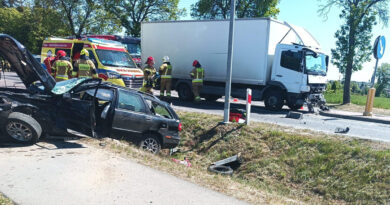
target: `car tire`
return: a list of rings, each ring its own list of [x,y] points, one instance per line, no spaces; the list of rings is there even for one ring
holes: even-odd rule
[[[205,97],[206,101],[213,102],[217,101],[218,99],[222,97],[223,96],[213,95],[206,95]]]
[[[161,143],[155,136],[147,135],[139,142],[139,146],[140,148],[153,154],[158,154],[161,149]]]
[[[233,174],[233,170],[232,168],[228,166],[218,165],[212,165],[208,167],[208,169],[211,173],[212,172],[219,174],[227,175],[231,175]]]
[[[284,101],[282,91],[278,90],[271,90],[265,94],[264,101],[266,109],[273,111],[280,111],[282,108],[284,104]]]
[[[39,139],[42,133],[42,128],[38,122],[33,118],[30,116],[23,113],[16,112],[12,112],[8,117],[4,125],[4,132],[7,136],[7,137],[16,142],[26,144],[32,144],[36,143]]]
[[[190,87],[186,84],[183,83],[179,85],[177,91],[178,89],[178,93],[180,100],[187,101],[192,101],[194,99],[194,95]]]

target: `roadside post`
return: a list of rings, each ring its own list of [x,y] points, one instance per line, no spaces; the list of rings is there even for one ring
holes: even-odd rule
[[[234,30],[234,26],[235,6],[236,0],[230,0],[231,4],[230,16],[229,37],[228,51],[227,70],[226,81],[225,88],[225,92],[224,113],[224,119],[223,123],[225,124],[229,123],[230,102],[231,87],[232,75],[232,70],[233,54],[233,50]]]
[[[251,110],[252,94],[252,90],[249,88],[247,88],[247,93],[246,98],[247,96],[246,103],[246,125],[250,125],[250,116]]]
[[[375,83],[375,79],[378,63],[379,59],[380,59],[383,57],[385,49],[386,42],[384,36],[378,36],[375,41],[373,50],[373,54],[376,60],[376,62],[374,72],[372,76],[371,81],[372,84],[367,96],[367,100],[364,113],[363,112],[363,116],[372,116],[373,113],[372,113],[375,96],[376,89],[374,87]]]

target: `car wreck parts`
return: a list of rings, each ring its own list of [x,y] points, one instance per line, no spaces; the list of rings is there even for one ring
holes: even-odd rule
[[[228,158],[212,163],[208,168],[208,171],[219,174],[228,175],[232,175],[234,171],[235,170],[239,167],[240,167],[243,161],[239,152],[238,154]]]

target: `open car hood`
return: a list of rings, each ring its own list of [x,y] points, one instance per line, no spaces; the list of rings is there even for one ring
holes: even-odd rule
[[[4,34],[0,34],[0,55],[10,63],[12,68],[16,71],[18,75],[26,87],[26,88],[30,87],[33,82],[40,81],[44,87],[46,91],[50,92],[52,90],[56,83],[54,79],[41,65],[24,46],[11,36]]]

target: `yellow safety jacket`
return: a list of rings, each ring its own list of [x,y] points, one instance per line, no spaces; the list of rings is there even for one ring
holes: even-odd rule
[[[55,72],[55,76],[56,80],[68,80],[71,75],[72,68],[72,64],[69,61],[65,60],[56,60],[52,68]]]
[[[192,82],[195,83],[203,83],[204,75],[205,77],[204,70],[204,69],[200,67],[198,68],[194,68],[191,72],[190,74],[192,78]]]
[[[160,72],[159,70],[162,79],[171,79],[172,77],[172,66],[170,64],[164,63],[160,66]]]
[[[153,87],[153,77],[156,73],[156,71],[154,67],[149,67],[148,65],[144,68],[143,73],[144,71],[144,79],[143,86],[146,87]]]
[[[73,77],[84,78],[95,78],[99,77],[97,75],[96,69],[94,64],[91,60],[87,59],[78,59],[75,63],[75,65],[72,74]]]

